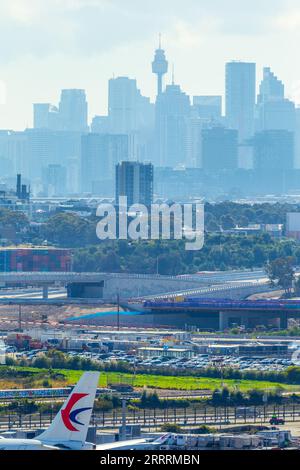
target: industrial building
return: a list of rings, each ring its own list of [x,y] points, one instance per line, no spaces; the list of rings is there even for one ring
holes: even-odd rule
[[[25,247],[6,247],[0,248],[0,272],[67,272],[71,271],[71,254],[70,250],[64,249],[60,249],[49,247],[37,247],[33,248],[24,246]]]

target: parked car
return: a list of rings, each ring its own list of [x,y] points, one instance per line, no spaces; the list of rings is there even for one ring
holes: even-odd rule
[[[273,416],[270,420],[270,422],[269,420],[270,425],[283,425],[285,424],[285,420],[281,418],[279,418],[275,416]]]

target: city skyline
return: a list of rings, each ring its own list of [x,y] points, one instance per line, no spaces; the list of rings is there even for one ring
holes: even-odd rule
[[[6,47],[0,63],[1,103],[6,99],[6,104],[0,104],[0,128],[21,129],[32,126],[32,102],[57,102],[60,90],[64,88],[85,88],[89,104],[89,123],[95,114],[105,114],[107,109],[107,82],[113,76],[126,76],[136,79],[142,95],[150,97],[153,102],[156,92],[156,80],[150,68],[154,50],[158,44],[158,33],[162,31],[162,46],[166,51],[169,64],[175,63],[175,80],[188,95],[224,95],[225,63],[231,60],[239,60],[257,63],[257,85],[262,80],[262,68],[270,66],[286,86],[286,95],[300,105],[300,67],[294,59],[297,41],[297,27],[300,22],[300,9],[296,1],[266,1],[256,9],[253,3],[241,11],[236,9],[237,2],[233,0],[226,2],[215,0],[208,5],[192,0],[183,8],[179,1],[171,4],[168,0],[158,9],[154,7],[157,2],[144,2],[142,7],[134,0],[126,3],[126,9],[119,0],[104,2],[100,0],[71,0],[67,2],[39,2],[35,0],[12,1],[8,2],[4,0],[1,5],[1,22],[6,22],[1,34]],[[172,66],[164,80],[166,84],[171,82]]]

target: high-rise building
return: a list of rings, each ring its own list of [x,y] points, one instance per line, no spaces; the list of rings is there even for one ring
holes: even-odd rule
[[[61,130],[77,132],[81,132],[83,133],[88,131],[88,108],[85,91],[81,89],[65,89],[61,91],[61,96],[59,106],[60,121],[61,125]]]
[[[295,104],[291,101],[287,99],[275,99],[261,103],[257,106],[258,114],[257,129],[258,131],[269,130],[286,130],[291,132],[295,132],[296,117],[295,108]]]
[[[135,79],[130,79],[127,77],[120,77],[109,80],[109,94],[108,101],[109,99],[108,108],[111,134],[129,134],[136,131],[138,128],[138,100],[141,96]]]
[[[220,121],[222,116],[222,96],[193,96],[193,112],[194,116],[202,119],[206,119]]]
[[[34,179],[41,178],[44,167],[45,168],[50,164],[60,163],[59,154],[59,148],[57,144],[57,138],[55,133],[47,129],[28,129],[24,132],[28,143],[27,147],[28,155],[27,153],[32,182]]]
[[[80,171],[80,161],[78,158],[74,157],[70,157],[66,159],[66,190],[67,194],[71,194],[70,195],[78,193],[80,190],[80,183],[79,179]]]
[[[109,134],[110,132],[110,123],[109,116],[97,116],[99,115],[95,116],[94,117],[91,124],[91,131],[92,133]]]
[[[213,127],[202,130],[202,165],[204,170],[221,170],[225,169],[232,170],[237,168],[238,164],[238,134],[237,130],[229,129],[220,126],[218,127]]]
[[[253,139],[254,155],[254,169],[259,170],[286,170],[293,169],[294,165],[294,133],[284,130],[266,130],[259,133],[257,133]]]
[[[63,196],[66,192],[66,169],[64,166],[57,164],[51,164],[44,168],[43,169],[43,191],[46,196],[50,197],[57,196]]]
[[[31,178],[33,173],[30,165],[28,149],[28,140],[25,132],[19,131],[7,131],[5,137],[3,134],[5,145],[3,151],[1,148],[2,132],[0,135],[0,153],[4,158],[8,160],[10,169],[12,170],[12,174],[20,173],[26,178]]]
[[[268,66],[263,69],[263,79],[260,85],[260,92],[258,96],[257,105],[256,127],[257,131],[272,130],[286,130],[291,132],[295,131],[296,118],[295,105],[292,101],[285,99],[284,92],[284,85],[274,74]]]
[[[144,154],[143,149],[148,143],[149,135],[154,127],[154,105],[150,103],[150,99],[143,96],[137,86],[136,80],[125,77],[120,77],[109,80],[109,104],[108,108],[109,128],[111,134],[127,134],[129,142],[129,151],[131,158],[136,158]]]
[[[57,107],[52,105],[48,103],[36,103],[33,105],[34,117],[34,121],[33,125],[34,129],[43,129],[60,130],[60,115]]]
[[[135,204],[142,204],[146,206],[150,206],[153,200],[153,165],[150,163],[146,163],[123,161],[116,166],[115,192],[116,204],[118,204],[119,198],[121,196],[126,196],[128,206]]]
[[[80,159],[81,149],[81,134],[77,132],[72,132],[52,131],[48,129],[27,129],[24,133],[27,140],[26,150],[26,154],[30,171],[30,179],[41,178],[43,169],[49,165],[54,164],[66,166],[66,160],[71,157]]]
[[[276,99],[276,100],[280,100],[284,99],[284,85],[274,74],[269,67],[264,67],[263,72],[263,79],[260,85],[259,93],[258,98],[258,103],[261,103]]]
[[[129,157],[128,152],[128,135],[95,134],[91,133],[82,136],[81,157],[81,183],[82,191],[97,194],[101,194],[101,186],[104,181],[110,181],[113,188],[115,165],[119,162]]]
[[[297,107],[295,110],[295,168],[299,169],[300,167],[300,107]]]
[[[157,96],[159,96],[163,91],[163,77],[168,71],[168,61],[166,60],[165,53],[161,46],[161,41],[160,39],[158,48],[155,52],[155,55],[154,60],[152,63],[152,72],[157,75]]]
[[[187,159],[188,143],[188,129],[191,110],[189,96],[184,93],[179,86],[174,84],[166,86],[166,90],[158,96],[156,103],[155,136],[157,145],[155,163],[159,166],[167,166],[174,167],[181,164],[185,164]]]
[[[255,63],[237,62],[233,61],[226,64],[226,120],[229,128],[238,130],[239,138],[239,142],[243,142],[253,136],[254,132],[254,119],[255,111],[256,89],[256,67]]]

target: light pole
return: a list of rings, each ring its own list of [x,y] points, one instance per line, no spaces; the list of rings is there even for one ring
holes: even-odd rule
[[[121,441],[125,441],[126,439],[126,421],[127,423],[126,414],[127,408],[126,404],[126,400],[123,396],[122,399],[122,418],[121,435]]]

